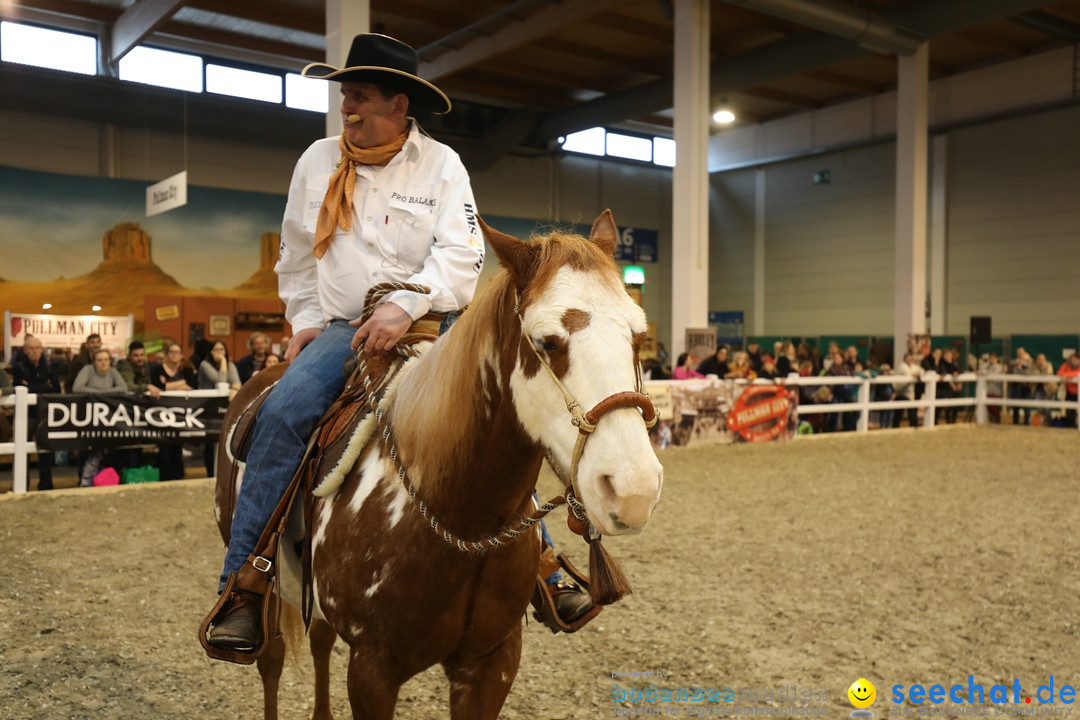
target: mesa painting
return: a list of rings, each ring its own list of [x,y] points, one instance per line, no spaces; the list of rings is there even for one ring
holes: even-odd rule
[[[175,323],[160,333],[187,346],[209,336],[210,316],[219,318],[215,325],[223,336],[238,336],[233,351],[256,329],[284,332],[273,266],[276,261],[284,196],[198,187],[188,188],[188,205],[161,215],[145,218],[145,186],[142,182],[41,173],[0,166],[0,303],[0,308],[17,315],[41,313],[44,304],[52,304],[47,312],[63,316],[134,314],[136,335],[156,328],[155,307],[147,298],[162,298],[163,316]],[[184,317],[184,310],[193,305],[183,299],[202,298],[211,306],[208,317]]]

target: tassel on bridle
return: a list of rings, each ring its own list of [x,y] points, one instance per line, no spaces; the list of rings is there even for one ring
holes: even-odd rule
[[[593,604],[600,606],[613,604],[634,591],[618,564],[602,545],[602,536],[594,530],[589,522],[578,515],[579,512],[583,514],[584,510],[570,491],[567,498],[570,509],[567,516],[567,525],[572,532],[582,536],[589,545],[589,559],[590,597]]]

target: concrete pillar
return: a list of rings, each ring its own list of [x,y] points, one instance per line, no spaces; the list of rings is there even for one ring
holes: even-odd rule
[[[676,0],[674,30],[674,138],[676,142],[676,163],[673,173],[673,197],[672,262],[673,284],[671,340],[673,357],[684,349],[686,328],[706,328],[708,320],[708,255],[709,245],[707,157],[710,115],[709,74],[709,0]]]
[[[926,265],[928,142],[928,46],[925,42],[911,57],[899,56],[898,61],[897,147],[895,226],[894,361],[898,367],[905,353],[909,334],[924,334],[926,330]]]
[[[357,35],[370,31],[370,0],[326,0],[326,63],[338,67],[344,66],[353,38]],[[326,131],[328,137],[340,135],[344,129],[340,113],[340,85],[332,80],[329,84],[329,110],[326,117]]]
[[[766,240],[765,233],[766,211],[766,171],[763,167],[755,170],[755,210],[754,233],[754,259],[753,312],[752,335],[760,336],[765,334],[765,250]]]
[[[938,135],[933,138],[930,160],[931,165],[929,238],[930,318],[930,333],[934,335],[946,335],[948,325],[947,257],[947,135]]]

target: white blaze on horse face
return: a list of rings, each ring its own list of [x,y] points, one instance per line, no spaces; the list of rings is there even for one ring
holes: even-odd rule
[[[636,370],[632,336],[647,331],[645,315],[615,279],[563,267],[537,300],[524,309],[523,330],[553,368],[566,368],[561,381],[585,412],[615,393],[636,390]],[[663,479],[661,466],[655,455],[639,409],[625,406],[604,414],[586,442],[578,469],[578,491],[594,526],[605,535],[638,532],[645,526],[659,497]],[[525,374],[520,356],[510,383],[518,416],[529,435],[542,444],[568,473],[578,433],[559,388],[543,368],[530,377]],[[563,322],[569,310],[587,313],[588,324],[576,323],[571,332]],[[557,338],[562,349],[546,353],[541,349],[545,338]]]

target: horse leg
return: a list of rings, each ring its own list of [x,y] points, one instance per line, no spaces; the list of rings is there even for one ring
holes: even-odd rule
[[[269,641],[265,650],[258,658],[256,662],[263,686],[264,720],[278,720],[278,694],[280,678],[284,662],[285,648],[285,640],[280,635]]]
[[[386,676],[384,665],[373,658],[365,648],[352,645],[347,679],[348,693],[352,713],[354,720],[392,720],[400,685]]]
[[[313,715],[313,720],[333,720],[330,704],[330,668],[329,668],[331,652],[336,639],[336,634],[326,621],[315,619],[311,624],[309,631],[310,650],[312,655],[315,677],[315,703]]]
[[[453,658],[444,663],[444,669],[451,685],[451,720],[497,720],[499,714],[515,678],[519,663],[522,644],[521,624],[499,645],[483,657]]]

